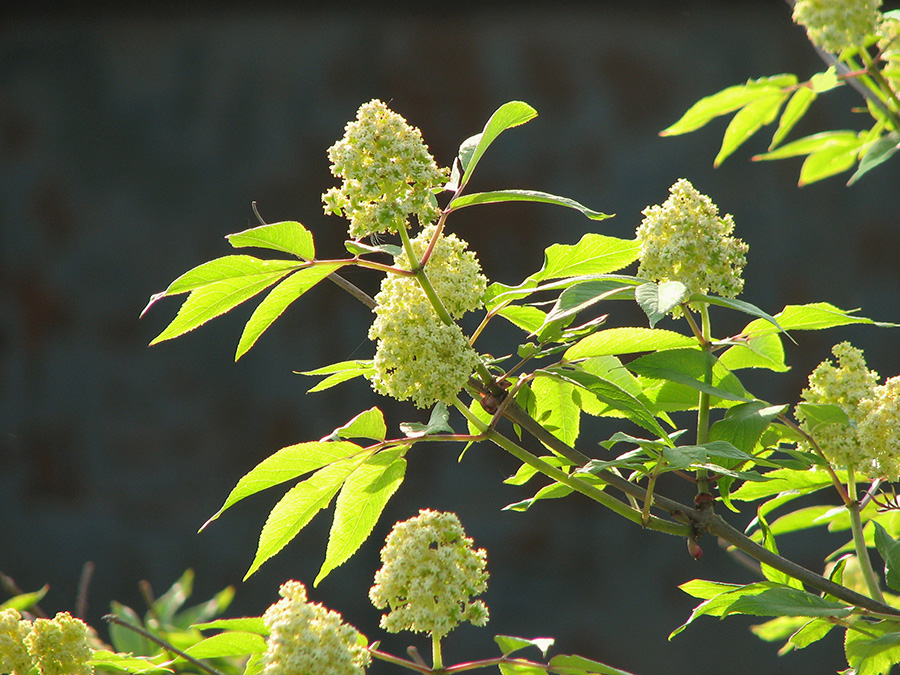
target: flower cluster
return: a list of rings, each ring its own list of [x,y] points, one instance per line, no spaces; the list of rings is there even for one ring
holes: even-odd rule
[[[39,618],[35,620],[23,640],[29,656],[41,675],[92,675],[93,669],[88,663],[94,654],[88,641],[92,638],[91,630],[87,624],[65,612],[60,612],[52,619]],[[21,675],[26,672],[27,668],[21,671]]]
[[[809,40],[815,45],[828,52],[837,54],[847,48],[860,46],[867,36],[876,32],[881,20],[881,14],[879,10],[883,0],[796,0],[793,10],[793,21],[806,28]]]
[[[12,675],[24,675],[34,666],[24,641],[32,629],[31,622],[23,619],[17,610],[12,608],[8,608],[0,612],[0,673],[6,673]]]
[[[354,239],[381,232],[396,232],[407,224],[408,217],[414,213],[422,225],[435,220],[440,214],[431,188],[445,184],[449,176],[449,170],[439,168],[423,141],[420,131],[409,125],[403,117],[392,111],[381,101],[373,100],[359,107],[356,121],[346,124],[344,137],[328,149],[332,175],[343,179],[342,186],[329,189],[323,196],[325,212],[346,216],[350,222],[349,234]]]
[[[390,274],[383,280],[380,291],[376,296],[375,320],[369,330],[369,338],[378,341],[374,361],[375,373],[371,380],[374,390],[399,400],[411,399],[417,407],[426,408],[438,401],[450,403],[468,379],[479,360],[459,326],[454,323],[446,324],[440,318],[415,276]],[[453,235],[439,237],[424,269],[437,295],[450,315],[455,318],[479,306],[487,282],[473,253],[466,250],[466,243]],[[423,253],[435,229],[431,225],[410,242],[418,258]],[[411,269],[405,253],[394,258],[397,268]]]
[[[382,616],[380,626],[390,632],[405,630],[430,633],[441,638],[464,620],[480,627],[488,621],[488,609],[482,601],[470,599],[484,592],[487,586],[486,553],[484,549],[473,549],[473,540],[466,536],[457,515],[422,509],[417,517],[395,524],[381,553],[382,567],[376,574],[369,596],[376,608],[390,608],[390,612]]]
[[[809,387],[803,390],[801,398],[808,403],[837,405],[847,414],[850,423],[821,425],[814,430],[814,439],[827,460],[838,466],[852,468],[868,478],[880,477],[894,480],[900,472],[900,378],[891,378],[883,385],[877,385],[878,374],[868,369],[862,351],[846,342],[834,345],[832,352],[839,362],[837,366],[828,359],[817,366],[809,378]],[[801,407],[795,411],[803,429],[810,433],[810,423]]]
[[[641,246],[639,275],[657,281],[679,281],[686,286],[687,297],[696,293],[711,293],[730,298],[739,294],[743,287],[741,273],[746,262],[747,244],[731,235],[735,224],[730,214],[720,219],[717,207],[708,196],[700,194],[687,179],[680,179],[669,188],[670,196],[663,204],[648,207],[643,210],[644,219],[635,232]]]
[[[372,659],[366,648],[366,640],[355,628],[343,622],[341,615],[318,604],[308,602],[305,586],[298,581],[287,581],[280,587],[279,592],[282,598],[266,610],[262,618],[270,633],[267,639],[267,649],[263,658],[263,675],[318,675],[325,673],[336,675],[362,675]]]

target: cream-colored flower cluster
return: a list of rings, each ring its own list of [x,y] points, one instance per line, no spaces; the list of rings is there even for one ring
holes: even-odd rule
[[[838,467],[852,468],[865,477],[895,480],[900,472],[900,377],[891,378],[883,385],[877,385],[878,374],[868,369],[862,351],[845,342],[833,346],[832,352],[838,362],[837,366],[829,359],[817,366],[809,378],[809,386],[800,394],[803,400],[810,403],[838,405],[847,415],[850,423],[821,425],[814,430],[815,441],[827,459]],[[803,429],[809,433],[811,424],[801,408],[797,408],[797,415]]]
[[[746,262],[747,244],[732,235],[734,223],[730,215],[719,218],[718,208],[709,197],[701,194],[685,179],[679,179],[669,188],[670,195],[663,204],[648,207],[643,210],[644,219],[635,233],[641,247],[638,275],[656,281],[679,281],[686,286],[688,296],[697,293],[710,293],[731,298],[737,296],[743,288],[741,273]]]
[[[868,35],[876,33],[882,18],[879,9],[883,0],[796,0],[793,10],[793,21],[806,29],[809,40],[815,45],[829,52],[837,54],[847,48],[860,46]]]
[[[88,663],[94,654],[89,642],[93,633],[87,624],[65,612],[60,612],[52,619],[38,618],[32,622],[22,618],[17,610],[8,608],[0,612],[0,673],[12,675],[25,675],[34,668],[42,675],[92,675],[93,669]]]
[[[464,620],[480,627],[488,621],[488,610],[483,601],[471,599],[487,589],[486,553],[484,549],[473,549],[473,539],[467,537],[456,514],[423,509],[417,517],[395,524],[381,553],[382,567],[376,574],[369,596],[376,608],[383,609],[390,608],[390,612],[382,616],[380,626],[390,632],[405,630],[430,633],[441,638]]]
[[[382,232],[396,232],[406,225],[410,215],[415,214],[420,224],[428,224],[439,216],[439,211],[431,188],[443,185],[449,177],[449,170],[439,168],[424,142],[418,129],[410,126],[403,117],[392,111],[381,101],[373,100],[359,107],[356,120],[347,124],[343,138],[327,149],[333,175],[342,179],[342,186],[329,189],[323,196],[325,212],[347,217],[350,222],[349,235],[355,239]]]
[[[438,401],[451,403],[480,360],[459,326],[454,323],[445,324],[438,315],[417,279],[412,276],[388,274],[382,282],[380,291],[376,296],[376,318],[369,330],[369,337],[377,342],[374,360],[375,373],[371,380],[374,390],[399,400],[411,399],[417,407],[426,408]],[[452,234],[439,239],[425,267],[425,271],[437,295],[451,316],[457,318],[480,305],[487,282],[473,253],[466,250],[466,243]],[[410,242],[418,258],[423,253],[435,229],[431,225]],[[409,262],[405,254],[395,257],[395,266],[409,270]]]
[[[263,619],[270,632],[267,641],[267,649],[263,658],[263,675],[272,675],[362,675],[370,662],[371,656],[365,646],[365,640],[355,628],[343,622],[341,615],[317,603],[308,603],[304,584],[296,581],[288,581],[281,586],[279,593],[283,598],[265,610]]]

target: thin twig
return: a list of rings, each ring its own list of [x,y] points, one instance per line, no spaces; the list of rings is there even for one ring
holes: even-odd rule
[[[83,566],[81,575],[78,586],[78,591],[75,605],[76,617],[85,619],[87,615],[88,603],[87,599],[88,591],[91,579],[95,570],[95,566],[93,562],[87,561]]]

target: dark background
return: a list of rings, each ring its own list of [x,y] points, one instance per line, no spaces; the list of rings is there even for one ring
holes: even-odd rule
[[[365,335],[370,313],[326,283],[297,303],[237,365],[232,357],[248,307],[173,342],[146,347],[176,313],[177,300],[162,302],[138,322],[147,298],[190,267],[230,251],[222,236],[253,225],[252,200],[268,221],[298,219],[314,232],[321,257],[342,256],[343,223],[321,213],[320,194],[333,184],[325,152],[363,101],[380,97],[420,128],[440,164],[449,164],[460,141],[481,129],[490,114],[506,100],[523,99],[539,110],[539,118],[502,136],[480,165],[471,189],[533,188],[567,196],[618,217],[595,224],[569,211],[538,205],[494,206],[464,211],[449,226],[477,250],[488,277],[511,284],[540,267],[543,248],[555,242],[574,243],[588,230],[630,238],[646,205],[662,202],[675,179],[685,176],[737,221],[737,234],[751,244],[743,298],[775,314],[786,304],[826,300],[884,321],[900,320],[896,158],[848,189],[845,176],[797,189],[800,160],[754,165],[747,160],[768,143],[762,133],[717,170],[711,168],[726,121],[681,138],[657,136],[698,98],[754,77],[790,71],[805,78],[822,68],[784,2],[625,4],[447,4],[429,11],[265,5],[166,5],[130,10],[125,5],[31,4],[4,10],[0,32],[0,569],[28,591],[50,583],[45,610],[72,609],[82,564],[95,562],[88,619],[96,626],[112,598],[142,608],[136,583],[145,578],[160,593],[188,567],[196,569],[198,602],[230,583],[238,586],[230,615],[261,614],[288,577],[311,583],[322,559],[331,514],[324,514],[247,583],[241,583],[266,514],[284,491],[275,489],[242,502],[201,535],[195,531],[221,504],[238,477],[283,445],[321,438],[365,408],[382,406],[391,427],[428,415],[376,396],[362,381],[306,397],[311,380],[292,372],[373,353]],[[838,634],[801,653],[781,658],[747,631],[752,619],[703,620],[669,643],[665,639],[696,604],[675,586],[696,576],[744,583],[753,579],[706,538],[702,561],[692,561],[682,540],[638,529],[578,497],[540,504],[525,515],[498,511],[532,492],[500,484],[516,464],[492,446],[475,446],[459,464],[457,447],[429,445],[411,452],[409,475],[364,549],[310,593],[376,640],[379,614],[365,599],[390,524],[426,507],[456,511],[476,543],[489,549],[491,622],[486,630],[459,629],[447,640],[447,662],[494,654],[490,634],[555,635],[559,653],[575,652],[640,673],[830,673],[842,665]],[[793,369],[783,377],[751,373],[750,389],[772,401],[794,401],[812,368],[843,338],[866,350],[869,365],[887,377],[900,372],[894,331],[861,327],[800,335],[787,349]],[[793,136],[834,128],[863,128],[869,117],[848,112],[860,101],[842,89],[822,97]],[[784,540],[783,551],[814,567],[844,540],[817,535]],[[615,427],[595,423],[579,442],[587,453]],[[411,642],[428,652],[424,638],[405,635],[384,640],[398,654]],[[739,330],[745,319],[715,314],[721,335]],[[351,279],[374,292],[378,278],[351,271]],[[617,306],[617,324],[641,318]]]

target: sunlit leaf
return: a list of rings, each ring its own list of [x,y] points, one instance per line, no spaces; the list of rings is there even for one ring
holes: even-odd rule
[[[858,147],[859,141],[857,132],[845,131],[828,131],[810,135],[787,144],[769,152],[754,156],[752,161],[760,161],[775,160],[798,156],[806,155],[832,148],[843,149],[849,147]]]
[[[731,154],[762,127],[773,122],[788,95],[780,90],[757,98],[739,110],[734,116],[725,130],[721,147],[714,161],[714,166],[718,167]]]
[[[507,202],[536,202],[556,205],[574,209],[593,220],[602,220],[613,216],[588,208],[574,200],[538,191],[530,190],[509,189],[496,191],[476,193],[460,196],[451,201],[447,208],[452,210],[459,209],[467,206],[479,204]]]
[[[890,588],[896,591],[900,589],[900,543],[890,535],[881,523],[874,521],[875,533],[875,544],[880,556],[885,564],[885,581]]]
[[[681,348],[651,353],[640,357],[626,364],[627,368],[636,374],[655,379],[669,380],[726,400],[745,401],[752,398],[732,373],[723,373],[724,369],[712,355],[699,349]]]
[[[580,423],[580,410],[574,398],[575,386],[570,382],[557,377],[536,377],[531,383],[531,389],[535,396],[535,407],[532,416],[555,436],[568,445],[573,446],[579,435]],[[544,371],[536,371],[540,374]]]
[[[569,361],[587,357],[624,354],[647,351],[654,351],[696,345],[696,339],[676,332],[662,329],[651,329],[639,327],[620,327],[599,331],[579,341],[565,352],[565,356]]]
[[[552,670],[560,675],[632,675],[629,672],[595,661],[576,655],[559,655],[552,658],[549,663]]]
[[[795,90],[784,109],[780,118],[779,123],[768,149],[771,151],[779,145],[807,111],[812,102],[816,99],[817,95],[811,88],[802,86]]]
[[[854,669],[854,675],[879,675],[888,673],[892,670],[892,666],[900,662],[900,625],[895,621],[883,621],[876,623],[865,623],[865,632],[852,630],[846,632],[844,647],[848,664]]]
[[[344,263],[326,263],[304,268],[292,273],[275,287],[259,305],[248,320],[239,341],[235,356],[235,362],[252,347],[261,335],[285,310],[289,305],[327,276],[344,266]]]
[[[200,630],[208,630],[215,629],[245,631],[263,636],[269,635],[269,630],[266,626],[262,617],[241,617],[237,618],[219,619],[203,623],[195,624],[191,627]]]
[[[374,373],[373,360],[353,360],[340,362],[310,371],[304,371],[299,374],[311,376],[324,375],[329,375],[316,385],[309,389],[307,393],[318,392],[332,387],[342,382],[358,377],[368,377]]]
[[[709,441],[726,440],[745,453],[752,453],[761,436],[775,417],[786,411],[786,406],[772,406],[763,401],[756,400],[736,405],[729,409],[725,414],[723,418],[717,421],[709,428]]]
[[[335,440],[355,438],[368,439],[378,441],[383,441],[387,435],[387,430],[383,414],[379,408],[373,407],[355,416],[348,422],[334,430],[328,440]]]
[[[312,233],[297,221],[284,221],[260,226],[225,236],[234,248],[249,247],[264,248],[288,253],[304,260],[311,260],[315,258],[315,249]]]
[[[208,659],[235,656],[242,656],[252,653],[265,652],[267,648],[265,638],[258,634],[233,630],[229,630],[209,637],[185,649],[185,653],[197,659]]]
[[[508,305],[499,310],[497,314],[503,317],[512,323],[530,334],[535,333],[545,323],[546,313],[536,307],[515,305]]]
[[[538,648],[544,656],[555,641],[553,638],[541,638],[527,639],[519,637],[502,635],[496,635],[494,639],[504,656],[508,656],[513,653],[522,649],[532,646]]]
[[[848,185],[852,185],[867,172],[892,157],[900,148],[900,133],[895,131],[883,136],[873,143],[866,151],[861,160],[857,170],[848,181]]]
[[[589,232],[575,245],[554,244],[545,250],[545,258],[543,268],[529,278],[536,281],[547,279],[585,275],[605,274],[617,271],[637,260],[641,245],[635,240],[627,240]]]
[[[330,532],[324,561],[314,581],[314,587],[333,570],[352,556],[368,537],[387,503],[402,483],[405,473],[406,461],[403,457],[406,447],[397,447],[377,453],[364,461],[346,478],[336,501],[334,520]]]
[[[512,101],[504,104],[494,112],[481,133],[467,139],[460,147],[459,156],[464,172],[460,182],[461,186],[465,186],[470,178],[474,169],[486,150],[491,144],[503,131],[527,122],[537,116],[537,111],[529,105],[520,101]]]
[[[857,161],[858,152],[862,144],[862,139],[858,139],[856,143],[852,143],[842,147],[837,145],[826,148],[810,154],[803,162],[800,172],[799,186],[807,185],[850,169]]]
[[[126,673],[133,673],[143,675],[156,675],[160,673],[170,673],[174,672],[172,668],[154,663],[127,653],[116,653],[101,649],[93,651],[87,665],[103,671],[109,670]]]
[[[682,283],[677,281],[658,282],[649,282],[638,286],[635,290],[635,299],[648,318],[651,328],[682,302],[685,297],[686,289]]]

